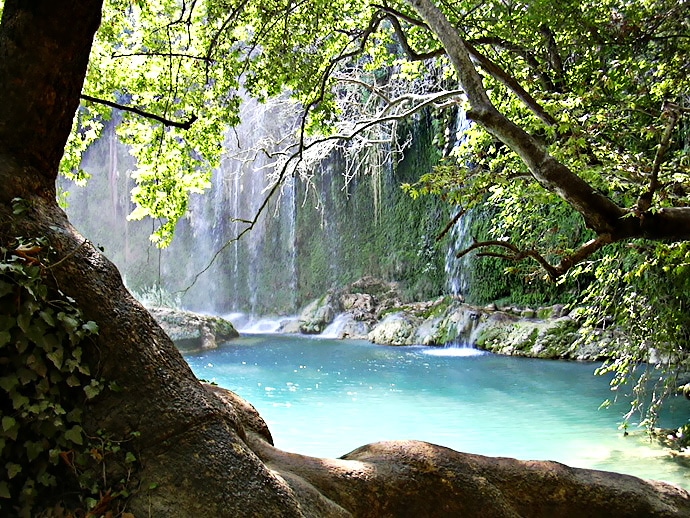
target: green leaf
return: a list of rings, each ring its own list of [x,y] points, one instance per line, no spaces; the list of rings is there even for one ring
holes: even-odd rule
[[[22,471],[22,467],[21,465],[16,463],[9,462],[5,464],[5,467],[7,471],[7,475],[9,479],[13,478]]]
[[[6,481],[0,481],[0,498],[4,498],[7,499],[11,498],[11,496],[8,485]]]
[[[6,376],[0,377],[0,387],[7,392],[9,392],[16,387],[19,386],[19,380],[16,374],[13,373]]]
[[[64,351],[63,347],[59,347],[46,355],[49,360],[53,363],[56,368],[61,369],[63,364]]]
[[[90,384],[84,387],[84,391],[88,399],[91,399],[95,397],[100,393],[102,389],[102,385],[96,380],[92,380]]]
[[[17,322],[21,330],[25,333],[29,332],[32,318],[32,314],[24,312],[19,314],[17,318]]]
[[[41,317],[49,326],[53,327],[55,326],[55,322],[54,315],[52,310],[48,309],[49,310],[44,310],[39,313]]]
[[[98,334],[99,329],[97,324],[93,321],[89,321],[82,325],[82,328],[92,334]]]
[[[125,456],[125,462],[130,464],[136,462],[136,456],[131,452],[127,452]]]
[[[3,431],[7,432],[14,428],[17,424],[17,423],[16,419],[10,416],[3,416],[2,419],[2,425]]]
[[[3,347],[9,343],[11,339],[11,335],[9,331],[0,331],[0,348]]]
[[[64,437],[71,442],[79,445],[83,445],[83,438],[82,434],[83,430],[81,426],[75,425],[64,433]]]
[[[29,398],[22,394],[15,393],[11,396],[13,408],[16,410],[20,410],[22,407],[27,406],[30,402]]]
[[[26,441],[24,445],[27,455],[28,460],[31,461],[35,460],[37,457],[45,451],[45,449],[42,442]]]
[[[66,380],[65,380],[68,385],[68,386],[73,387],[80,386],[81,382],[78,378],[78,377],[74,375],[69,375],[71,376],[68,376]]]
[[[43,359],[35,354],[31,354],[27,359],[26,364],[30,368],[41,377],[45,377],[47,373],[48,369]]]

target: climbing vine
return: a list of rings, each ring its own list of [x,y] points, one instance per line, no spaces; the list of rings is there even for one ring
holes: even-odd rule
[[[15,238],[6,246],[0,246],[0,407],[2,411],[0,425],[0,465],[6,474],[0,480],[0,516],[36,516],[49,507],[56,516],[77,516],[65,509],[85,510],[81,516],[100,516],[117,505],[115,500],[128,494],[132,469],[137,461],[134,453],[122,451],[121,443],[101,435],[89,436],[83,427],[84,407],[106,390],[117,390],[115,386],[98,377],[84,360],[84,348],[98,331],[97,323],[85,320],[73,300],[45,282],[50,273],[51,247],[42,239]],[[22,201],[15,201],[15,216],[26,210]],[[106,479],[106,473],[118,472],[118,482]],[[111,469],[118,462],[123,469]]]

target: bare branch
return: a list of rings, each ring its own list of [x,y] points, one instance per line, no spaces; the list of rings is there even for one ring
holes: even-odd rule
[[[679,105],[670,102],[666,102],[663,107],[661,116],[667,119],[653,163],[649,185],[647,191],[640,195],[637,201],[634,211],[637,215],[643,214],[652,206],[653,197],[659,186],[658,175],[666,154],[670,145],[673,131],[681,116],[681,109]]]
[[[557,125],[557,121],[549,114],[543,108],[534,97],[522,87],[518,81],[499,66],[481,53],[471,44],[465,40],[465,45],[472,58],[478,62],[483,69],[515,94],[521,102],[541,120],[549,126]],[[413,61],[425,60],[448,54],[443,47],[435,50],[419,54],[410,46],[405,33],[397,17],[402,17],[406,22],[429,29],[428,25],[421,21],[405,15],[394,9],[381,5],[381,10],[386,13],[386,18],[390,21],[399,42],[409,59]]]
[[[495,257],[517,262],[529,258],[537,262],[547,273],[552,281],[556,280],[567,272],[575,265],[581,262],[605,246],[615,241],[612,235],[604,234],[585,243],[573,252],[563,257],[557,265],[552,265],[544,256],[534,249],[522,249],[508,241],[496,240],[478,241],[474,238],[472,245],[457,253],[456,257],[460,258],[475,250],[495,247],[507,249],[510,253],[502,253],[491,250],[478,253],[479,257]]]
[[[391,105],[391,101],[381,89],[376,87],[376,86],[361,80],[347,77],[343,78],[337,77],[337,81],[344,83],[349,83],[361,86],[367,90],[381,98],[385,102]]]
[[[490,247],[495,247],[504,248],[510,251],[510,254],[501,254],[494,252],[483,252],[477,255],[484,256],[498,257],[518,262],[524,259],[530,258],[536,261],[548,274],[552,280],[556,280],[561,273],[553,266],[540,254],[535,249],[521,249],[510,242],[499,240],[477,241],[473,239],[473,243],[467,248],[459,252],[455,257],[460,258],[475,250]]]
[[[198,118],[196,115],[192,115],[186,122],[174,121],[149,112],[147,112],[138,108],[124,105],[103,99],[90,96],[85,94],[81,94],[80,98],[86,101],[111,107],[112,108],[133,113],[152,120],[159,122],[168,127],[174,127],[186,130],[188,130],[191,126]]]

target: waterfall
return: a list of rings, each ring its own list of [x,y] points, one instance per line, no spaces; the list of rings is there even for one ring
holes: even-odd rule
[[[240,239],[236,239],[256,216],[275,180],[276,158],[290,142],[283,136],[294,135],[300,108],[285,99],[263,104],[251,99],[245,99],[240,112],[242,123],[229,131],[226,140],[227,152],[213,174],[211,191],[193,198],[186,225],[181,225],[170,249],[166,251],[166,285],[184,287],[181,282],[187,282],[210,264],[210,268],[197,278],[192,288],[186,293],[184,302],[188,307],[217,312],[243,311],[251,314],[277,312],[295,305],[296,281],[295,234],[295,198],[293,177],[284,179],[280,191],[272,198],[251,230]],[[196,253],[186,261],[185,273],[181,274],[180,264],[171,258],[189,252],[190,240]],[[270,287],[265,286],[267,273],[270,277]]]
[[[116,139],[114,123],[107,127],[105,136],[87,151],[81,166],[93,176],[85,189],[62,181],[64,189],[70,193],[67,213],[75,225],[94,244],[103,246],[107,256],[117,265],[131,290],[139,294],[159,285],[185,309],[220,314],[286,315],[296,313],[300,307],[333,288],[340,288],[368,274],[402,284],[416,301],[442,294],[446,280],[453,278],[454,293],[463,294],[461,269],[452,263],[451,253],[420,245],[438,230],[438,221],[449,218],[447,205],[435,198],[413,199],[400,191],[401,182],[413,182],[432,168],[437,157],[433,147],[434,128],[429,117],[421,117],[405,129],[410,144],[401,163],[392,162],[390,148],[374,149],[370,155],[360,154],[354,166],[343,149],[336,149],[305,173],[308,178],[285,178],[278,196],[272,199],[251,231],[238,240],[233,240],[256,214],[275,179],[276,150],[291,143],[284,140],[299,124],[299,107],[283,99],[265,105],[246,98],[240,115],[243,122],[227,133],[226,154],[212,176],[212,186],[207,193],[191,196],[188,214],[180,220],[172,244],[165,250],[156,249],[148,239],[155,222],[125,220],[132,207],[129,194],[134,184],[130,174],[136,165],[126,146]],[[453,230],[454,249],[461,247],[462,226]]]
[[[447,281],[447,289],[450,295],[458,299],[464,299],[468,293],[470,288],[469,275],[469,264],[470,259],[469,254],[457,259],[457,254],[471,245],[472,237],[469,232],[471,225],[472,219],[471,212],[461,215],[451,230],[450,235],[450,241],[446,256],[445,270]]]
[[[450,232],[450,242],[446,255],[445,268],[447,283],[447,291],[453,297],[463,300],[467,297],[470,287],[469,268],[471,258],[467,255],[457,259],[458,253],[468,248],[472,243],[470,232],[473,211],[469,211],[459,216]],[[471,126],[471,121],[467,119],[465,112],[458,110],[455,123],[454,140],[451,149],[446,152],[450,153],[455,148],[461,145],[465,138],[465,133]],[[458,208],[454,216],[455,217],[464,209]]]

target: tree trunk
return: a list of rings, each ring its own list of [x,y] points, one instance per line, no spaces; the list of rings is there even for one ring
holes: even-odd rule
[[[139,495],[143,510],[150,504],[155,516],[249,516],[253,515],[298,516],[298,505],[285,483],[269,472],[239,436],[236,414],[202,387],[172,343],[147,312],[126,290],[115,267],[71,227],[55,198],[55,182],[59,163],[78,103],[94,34],[100,22],[101,0],[33,1],[7,0],[0,27],[0,181],[0,245],[6,246],[17,236],[45,237],[56,252],[58,265],[49,272],[56,287],[75,300],[87,319],[97,322],[100,329],[92,348],[85,353],[94,373],[108,381],[116,381],[122,392],[108,391],[88,408],[87,434],[102,429],[115,439],[128,437],[133,430],[142,433],[136,446],[141,464],[141,488],[155,483],[160,489]],[[12,215],[12,199],[23,198],[31,209],[20,216]],[[239,499],[240,494],[252,495],[253,499]]]
[[[119,386],[120,391],[106,390],[86,407],[85,430],[91,435],[102,429],[111,439],[126,438],[134,431],[141,433],[131,445],[141,463],[135,475],[140,483],[129,504],[136,516],[196,517],[389,516],[580,516],[583,509],[594,516],[687,516],[690,511],[690,496],[682,490],[661,484],[652,485],[635,478],[566,468],[555,465],[489,459],[457,453],[440,447],[414,442],[367,446],[340,460],[316,459],[285,453],[271,447],[264,424],[249,404],[227,392],[202,387],[170,340],[147,312],[126,290],[116,268],[74,230],[55,200],[55,181],[60,154],[70,128],[101,8],[98,0],[9,0],[5,3],[0,34],[0,246],[6,246],[17,236],[45,237],[56,255],[45,279],[77,302],[85,317],[98,323],[99,333],[84,352],[93,374]],[[12,200],[18,196],[28,202],[28,210],[19,216],[12,213]],[[524,471],[527,482],[517,480]],[[627,498],[617,498],[622,490]]]

